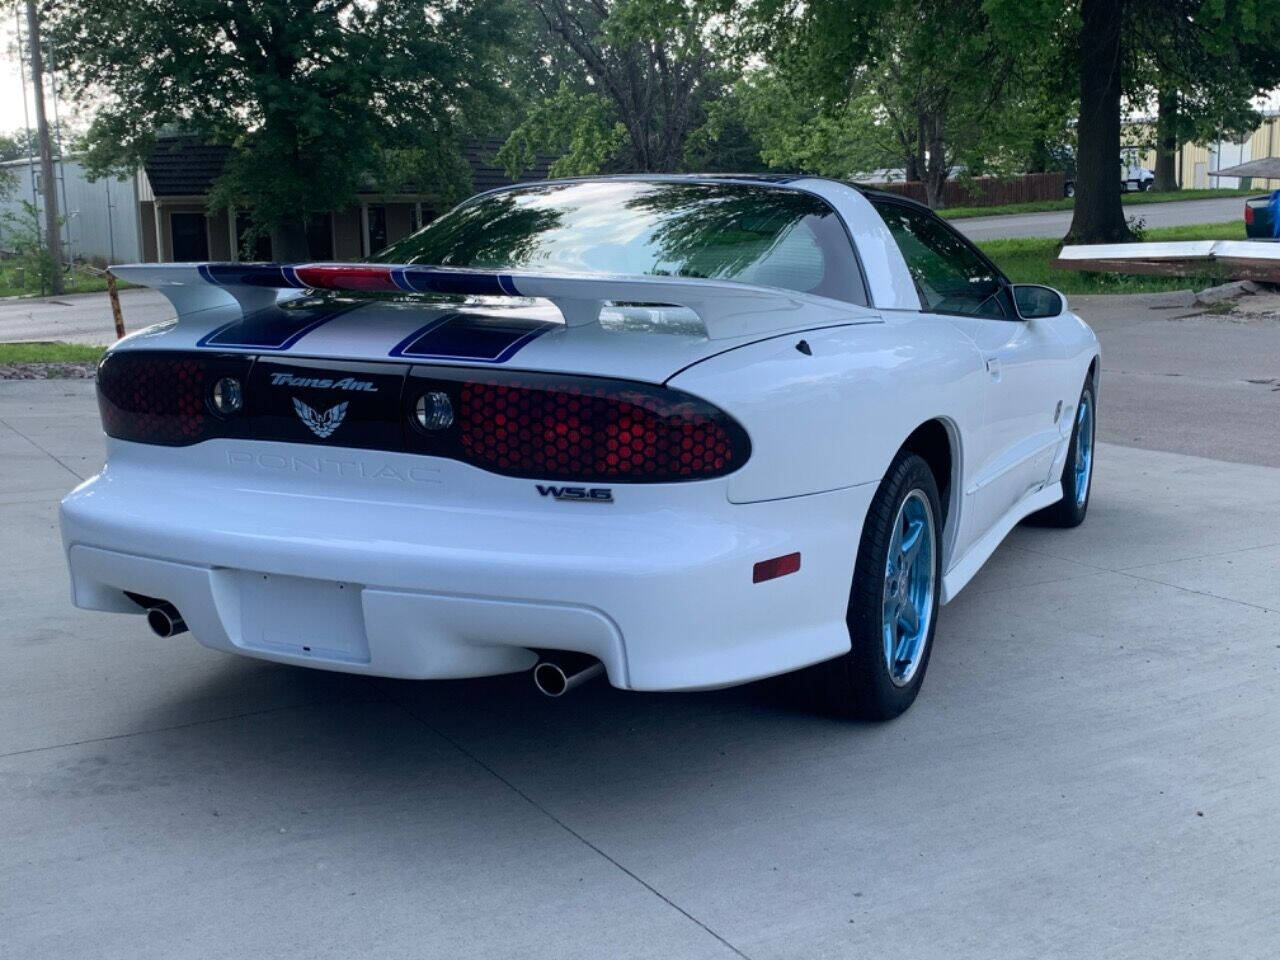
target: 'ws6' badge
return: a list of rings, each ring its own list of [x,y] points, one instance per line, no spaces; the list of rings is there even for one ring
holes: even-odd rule
[[[536,489],[543,498],[549,496],[558,501],[568,501],[606,503],[613,502],[613,496],[610,488],[594,488],[554,486],[537,484]]]

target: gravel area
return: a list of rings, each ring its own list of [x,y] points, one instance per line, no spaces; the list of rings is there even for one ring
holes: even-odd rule
[[[22,363],[18,364],[0,365],[0,380],[78,379],[92,379],[95,374],[96,364],[90,363]]]

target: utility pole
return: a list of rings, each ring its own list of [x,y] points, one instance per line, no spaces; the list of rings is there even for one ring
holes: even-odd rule
[[[35,0],[26,0],[29,44],[38,141],[41,165],[42,192],[44,204],[45,236],[49,255],[52,261],[51,294],[58,295],[63,292],[61,236],[58,221],[57,185],[55,181],[50,136],[45,110],[43,80],[44,69],[41,49],[40,26]]]

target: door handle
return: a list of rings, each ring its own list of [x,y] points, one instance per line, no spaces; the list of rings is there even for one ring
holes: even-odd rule
[[[999,357],[988,357],[985,361],[985,369],[993,380],[999,380],[1001,375],[1001,365]]]

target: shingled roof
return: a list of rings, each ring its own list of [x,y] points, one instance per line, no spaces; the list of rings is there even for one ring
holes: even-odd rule
[[[158,197],[203,196],[209,193],[233,149],[227,146],[202,143],[194,137],[176,136],[159,139],[147,158],[144,167],[153,192]],[[527,182],[545,179],[554,158],[544,156],[537,157],[533,166],[517,178],[510,178],[504,169],[493,160],[505,141],[496,137],[470,140],[464,144],[462,154],[472,171],[475,193],[519,182]]]
[[[231,148],[223,145],[202,144],[196,138],[182,136],[160,138],[147,157],[144,167],[153,192],[157,196],[202,196],[210,192],[213,183],[220,174],[231,152]]]

